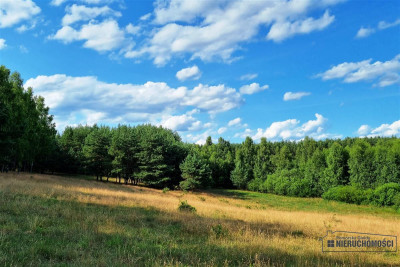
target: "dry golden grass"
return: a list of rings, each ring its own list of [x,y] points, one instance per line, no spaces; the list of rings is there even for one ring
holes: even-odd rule
[[[320,211],[290,211],[274,209],[251,201],[208,193],[184,193],[180,191],[169,191],[165,193],[159,190],[142,187],[112,184],[80,179],[47,175],[11,174],[0,174],[0,191],[46,198],[57,198],[57,200],[97,204],[113,207],[138,207],[154,209],[166,212],[159,216],[161,221],[177,220],[183,223],[186,231],[194,234],[208,232],[217,224],[221,224],[230,238],[209,238],[207,242],[212,245],[246,251],[252,258],[252,262],[256,265],[275,264],[264,259],[258,260],[260,251],[276,250],[283,251],[289,256],[294,256],[298,259],[302,259],[301,265],[308,265],[307,258],[312,257],[322,259],[317,265],[325,265],[324,259],[331,259],[344,265],[385,265],[400,266],[400,258],[399,253],[322,253],[319,238],[325,235],[327,230],[337,230],[368,233],[375,233],[400,236],[400,217],[363,214],[336,214]],[[111,218],[102,222],[97,231],[103,233],[123,233],[123,228],[119,228],[119,223]],[[196,216],[176,211],[181,200],[187,200],[189,204],[195,207],[197,211]],[[39,217],[30,222],[33,228],[41,222]]]

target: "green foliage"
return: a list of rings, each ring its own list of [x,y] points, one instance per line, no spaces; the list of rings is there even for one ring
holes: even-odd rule
[[[362,189],[352,186],[338,186],[336,187],[330,188],[329,190],[322,195],[323,199],[329,200],[333,200],[347,203],[362,204],[367,204],[369,203],[372,196],[373,191],[370,189],[366,190]]]
[[[187,212],[194,213],[196,212],[196,208],[188,204],[187,200],[183,200],[185,201],[181,201],[178,207],[178,210],[183,212]]]
[[[375,184],[374,169],[373,158],[374,160],[374,152],[369,143],[362,139],[358,139],[355,144],[355,145],[350,148],[349,170],[350,174],[350,181],[352,185],[363,188],[371,188]]]
[[[321,196],[322,192],[323,192],[322,183],[324,180],[325,176],[326,162],[324,153],[320,150],[318,149],[313,153],[311,157],[308,158],[304,172],[304,175],[305,179],[311,181],[311,196]]]
[[[95,127],[94,129],[85,139],[83,150],[83,154],[86,160],[86,165],[90,170],[93,173],[97,176],[102,176],[109,175],[111,171],[111,163],[112,159],[108,151],[110,146],[111,140],[111,133],[109,127],[103,127],[99,128]]]
[[[372,203],[378,206],[391,206],[397,204],[398,200],[398,196],[396,195],[400,194],[400,184],[396,183],[387,183],[376,188],[374,191],[372,198]]]
[[[256,178],[252,180],[247,184],[247,189],[251,191],[261,191],[262,185],[264,181],[258,178]]]
[[[180,183],[181,188],[185,190],[191,190],[199,188],[203,188],[209,186],[211,182],[211,171],[207,163],[200,156],[196,151],[191,151],[185,159],[180,165],[180,169],[182,173],[182,178],[185,180]]]
[[[347,165],[347,154],[343,147],[339,143],[335,142],[328,150],[326,160],[326,164],[327,166],[321,178],[321,186],[323,191],[326,191],[333,187],[340,185],[344,185],[348,184]]]
[[[303,178],[300,169],[293,169],[289,170],[283,169],[283,170],[276,172],[268,177],[266,181],[266,185],[267,191],[271,193],[275,193],[281,195],[298,196],[305,197],[312,196],[311,185],[311,180]]]
[[[171,190],[167,187],[166,187],[164,188],[163,188],[162,192],[165,193],[169,192]]]
[[[180,137],[175,133],[170,130],[159,127],[148,125],[141,125],[136,127],[139,146],[139,153],[137,154],[139,171],[137,175],[141,181],[148,185],[160,188],[170,185],[177,184],[180,176],[179,163],[184,159],[185,153]]]
[[[228,236],[228,229],[227,229],[220,224],[218,224],[211,227],[212,234],[213,233],[217,239],[223,238],[227,236]]]
[[[396,193],[394,197],[393,198],[393,203],[394,207],[400,211],[400,193]]]
[[[18,72],[11,73],[5,66],[0,66],[0,171],[6,169],[32,171],[36,170],[42,172],[48,167],[55,151],[55,142],[56,134],[55,125],[53,122],[53,116],[49,115],[49,108],[45,106],[44,98],[38,96],[34,96],[32,88],[23,89],[23,81]]]

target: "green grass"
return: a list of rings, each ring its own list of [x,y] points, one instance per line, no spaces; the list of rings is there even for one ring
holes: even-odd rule
[[[319,198],[306,198],[282,196],[271,194],[239,190],[217,189],[207,191],[212,194],[239,199],[246,200],[259,206],[262,208],[272,208],[280,210],[295,211],[303,211],[328,212],[342,214],[361,214],[378,215],[381,217],[392,217],[394,216],[400,218],[400,212],[393,208],[389,207],[379,207],[371,205],[360,205],[350,204],[334,201],[330,201]]]

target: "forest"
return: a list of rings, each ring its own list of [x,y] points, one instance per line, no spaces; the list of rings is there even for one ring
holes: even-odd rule
[[[380,137],[315,140],[307,137],[301,141],[289,141],[271,142],[263,138],[257,144],[248,136],[242,144],[235,144],[221,138],[213,140],[209,136],[204,146],[182,142],[179,134],[163,127],[148,124],[131,126],[126,124],[115,127],[93,125],[89,126],[66,127],[62,133],[58,133],[53,119],[43,97],[35,96],[32,88],[24,89],[22,77],[16,72],[12,73],[4,66],[0,66],[0,172],[13,171],[63,173],[93,175],[99,180],[107,180],[113,176],[118,183],[140,184],[151,187],[190,190],[198,190],[208,188],[235,188],[290,196],[309,197],[318,197],[350,203],[400,207],[400,139],[396,137],[384,138]]]

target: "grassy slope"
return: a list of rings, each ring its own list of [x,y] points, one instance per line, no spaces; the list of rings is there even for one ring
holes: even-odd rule
[[[271,194],[238,190],[210,190],[209,192],[216,195],[226,196],[239,199],[246,200],[250,202],[259,204],[264,208],[271,208],[281,210],[294,211],[292,210],[301,211],[328,212],[342,214],[362,214],[375,215],[383,217],[396,217],[400,218],[400,212],[391,207],[378,207],[370,205],[358,205],[343,203],[335,201],[328,201],[321,198],[306,198],[282,196]]]
[[[347,265],[394,265],[400,263],[400,256],[395,253],[383,253],[355,254],[343,253],[327,254],[321,252],[318,237],[324,235],[327,229],[371,232],[400,235],[400,216],[389,210],[328,202],[317,199],[306,199],[290,198],[239,191],[214,190],[207,193],[183,194],[179,192],[163,192],[151,189],[46,175],[0,175],[0,266],[17,265],[21,266],[34,265],[132,265],[201,265],[205,266],[222,265],[318,265],[322,266]],[[196,214],[177,212],[178,202],[185,199],[198,210]]]

